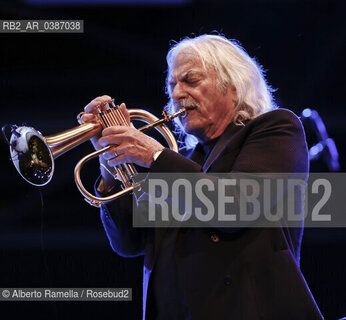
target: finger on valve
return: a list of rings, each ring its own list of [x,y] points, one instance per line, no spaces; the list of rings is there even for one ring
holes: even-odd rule
[[[123,103],[120,105],[120,109],[124,116],[128,124],[131,125],[130,115],[126,107],[126,105],[127,104]]]
[[[101,96],[94,99],[84,108],[84,111],[87,113],[91,113],[96,114],[100,111],[98,110],[104,111],[106,108],[106,104],[110,103],[112,100],[111,96],[105,95],[103,96]]]
[[[96,116],[99,112],[100,110],[104,111],[107,107],[106,107],[109,102],[113,100],[112,99],[111,97],[107,95],[103,95],[105,96],[101,96],[94,99],[84,108],[84,112],[80,112],[77,116],[77,121],[81,124],[90,122],[94,122],[98,121]]]

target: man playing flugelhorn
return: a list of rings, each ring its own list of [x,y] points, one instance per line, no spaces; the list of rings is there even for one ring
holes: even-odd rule
[[[206,172],[256,172],[263,173],[280,172],[291,173],[308,173],[308,155],[303,128],[298,118],[288,110],[275,108],[270,88],[266,82],[261,68],[238,43],[217,35],[204,35],[191,39],[182,40],[170,49],[167,56],[168,70],[166,87],[169,98],[168,109],[174,111],[181,107],[186,107],[186,114],[178,119],[178,126],[187,137],[186,142],[192,150],[187,158],[166,148],[156,141],[130,126],[115,126],[103,130],[101,137],[91,139],[96,149],[110,144],[116,146],[100,157],[102,178],[97,187],[100,193],[106,193],[114,187],[114,166],[127,161],[150,169],[148,173],[163,172],[177,173],[190,172],[203,176]],[[190,228],[169,228],[163,233],[151,228],[132,228],[131,207],[131,195],[101,207],[101,218],[113,249],[122,256],[144,255],[144,319],[322,319],[321,315],[299,269],[299,255],[303,228],[293,229],[282,225],[277,228]],[[102,96],[95,99],[85,107],[84,122],[92,121],[97,108],[110,101],[110,97]],[[126,106],[122,104],[121,109],[129,122]]]

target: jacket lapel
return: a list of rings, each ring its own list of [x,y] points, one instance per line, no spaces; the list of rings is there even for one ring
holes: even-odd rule
[[[243,127],[237,126],[233,123],[231,123],[226,129],[219,139],[210,153],[208,157],[203,166],[203,172],[207,172],[210,168],[210,167],[213,163],[220,155],[230,142],[232,135],[238,131],[238,130]]]

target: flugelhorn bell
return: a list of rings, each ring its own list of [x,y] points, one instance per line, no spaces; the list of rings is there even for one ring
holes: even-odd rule
[[[102,128],[101,123],[86,123],[69,130],[64,131],[60,133],[45,137],[41,132],[31,127],[14,125],[6,126],[11,128],[11,135],[10,140],[6,139],[10,147],[11,160],[19,173],[26,181],[35,186],[43,186],[50,182],[53,176],[55,166],[54,159],[91,138],[101,132]],[[2,131],[5,132],[4,126]]]
[[[55,166],[54,160],[61,155],[93,137],[98,136],[104,128],[116,125],[129,125],[126,120],[120,108],[111,100],[111,107],[105,103],[106,111],[99,110],[96,121],[91,123],[83,123],[76,127],[57,134],[45,137],[37,130],[31,127],[11,125],[7,125],[2,128],[3,133],[10,147],[11,159],[20,175],[29,183],[36,186],[43,186],[50,182],[53,176]],[[107,202],[114,200],[119,197],[140,187],[140,183],[135,183],[133,179],[137,172],[133,165],[125,163],[114,167],[119,177],[123,184],[123,190],[104,198],[94,196],[86,190],[82,183],[80,176],[81,169],[85,162],[109,150],[113,146],[107,146],[84,157],[79,161],[75,168],[75,181],[78,188],[85,198],[86,201],[92,205],[98,207]],[[183,108],[171,115],[164,111],[163,113],[164,117],[159,119],[147,111],[138,109],[131,109],[129,110],[131,120],[139,120],[148,123],[137,130],[145,131],[154,127],[164,137],[169,147],[174,151],[178,152],[178,146],[173,133],[163,124],[186,112]],[[6,138],[6,128],[11,128],[11,135],[10,139]]]

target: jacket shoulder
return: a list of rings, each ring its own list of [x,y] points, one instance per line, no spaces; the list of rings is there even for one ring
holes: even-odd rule
[[[276,132],[282,134],[286,133],[300,138],[305,141],[305,132],[302,124],[300,120],[296,114],[291,111],[287,109],[280,108],[278,109],[272,110],[262,114],[251,120],[246,123],[245,127],[247,132],[256,133],[261,133]]]
[[[269,123],[276,122],[290,122],[300,126],[302,125],[300,120],[296,114],[290,110],[282,108],[278,108],[267,112],[260,115],[252,120],[254,122],[271,122]]]

